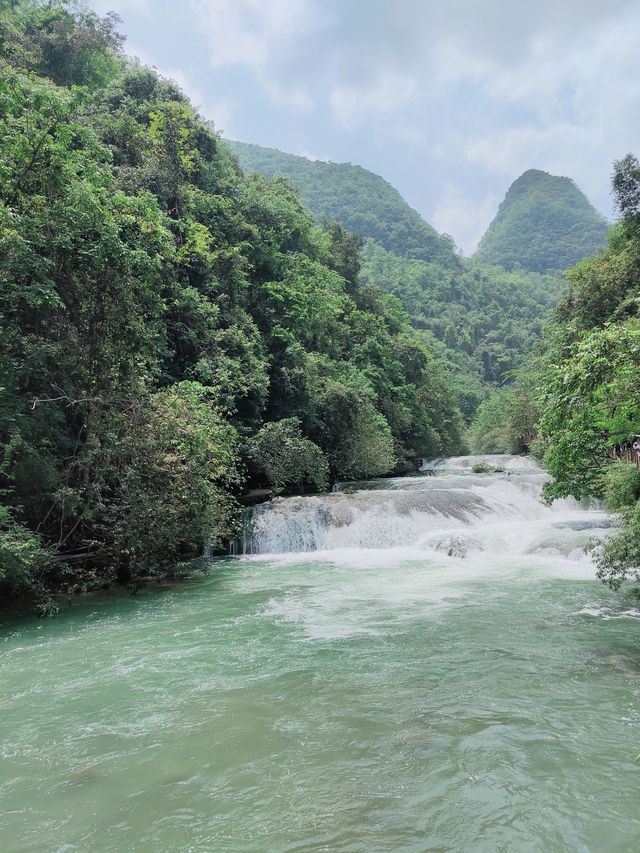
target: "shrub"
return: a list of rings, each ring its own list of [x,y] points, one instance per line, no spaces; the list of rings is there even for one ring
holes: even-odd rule
[[[498,466],[493,466],[486,463],[477,463],[472,466],[472,473],[476,474],[493,473],[505,473],[505,468]]]
[[[14,594],[39,592],[42,575],[50,564],[50,554],[42,545],[39,537],[25,528],[14,519],[7,508],[0,506],[0,592],[4,591]]]
[[[595,559],[597,567],[597,576],[613,590],[618,590],[624,581],[629,580],[640,581],[640,503],[636,503],[626,514],[626,523],[623,529],[611,539],[599,544],[595,550]]]
[[[623,461],[616,461],[606,466],[601,473],[602,481],[602,496],[606,506],[610,510],[616,512],[623,512],[633,506],[640,496],[640,471],[633,465]]]
[[[315,443],[303,437],[300,428],[300,421],[296,418],[289,418],[274,422],[268,423],[249,441],[249,458],[258,471],[263,472],[275,491],[281,491],[288,486],[302,486],[309,483],[318,491],[323,491],[327,488],[328,470],[328,463],[321,450]]]

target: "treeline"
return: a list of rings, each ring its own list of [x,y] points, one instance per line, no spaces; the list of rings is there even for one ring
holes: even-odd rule
[[[239,497],[248,486],[270,486],[276,490],[323,489],[335,478],[366,477],[397,470],[419,457],[459,451],[460,421],[444,367],[412,326],[398,300],[360,279],[360,240],[332,221],[318,226],[286,180],[243,175],[232,152],[200,118],[176,85],[125,59],[115,17],[100,17],[73,3],[3,0],[0,4],[0,402],[0,591],[6,595],[45,593],[165,574],[201,552],[205,542],[219,549],[235,533]]]
[[[537,341],[544,325],[552,320],[554,308],[562,294],[562,282],[555,276],[530,273],[521,269],[508,272],[498,267],[486,267],[466,261],[456,270],[414,259],[402,258],[369,241],[363,249],[362,280],[398,297],[411,317],[413,324],[449,365],[458,402],[466,421],[473,419],[478,406],[496,386],[510,383],[513,372],[522,366],[523,359]]]
[[[559,304],[554,323],[549,326],[526,370],[520,372],[509,406],[503,392],[496,394],[480,411],[473,429],[479,443],[488,434],[487,427],[492,421],[497,429],[492,441],[506,442],[519,422],[540,435],[535,450],[555,479],[544,488],[548,500],[571,495],[577,498],[598,497],[612,511],[622,514],[622,530],[595,549],[599,577],[616,589],[626,579],[640,580],[640,472],[634,464],[616,460],[612,451],[616,444],[632,440],[640,431],[640,163],[635,156],[629,155],[614,164],[613,191],[620,218],[611,232],[607,249],[573,267],[568,273],[568,291]]]

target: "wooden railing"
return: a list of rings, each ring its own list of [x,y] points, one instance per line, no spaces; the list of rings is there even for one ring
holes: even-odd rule
[[[640,471],[640,449],[627,448],[623,449],[616,447],[612,447],[607,454],[607,458],[614,460],[626,461],[627,462],[635,465]]]

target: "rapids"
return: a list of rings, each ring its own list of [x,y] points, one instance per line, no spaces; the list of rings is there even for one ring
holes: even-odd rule
[[[335,494],[273,501],[252,511],[241,546],[246,556],[211,562],[211,571],[185,583],[128,596],[83,599],[52,620],[5,619],[0,650],[0,851],[16,851],[428,851],[625,851],[638,849],[640,837],[640,610],[628,593],[613,594],[597,582],[585,547],[594,536],[609,535],[615,522],[599,509],[567,501],[545,506],[539,496],[545,475],[527,458],[504,457],[484,460],[505,469],[503,474],[472,474],[477,458],[444,459],[426,466],[421,477],[343,484]]]
[[[393,549],[395,554],[423,559],[437,557],[439,551],[455,557],[467,557],[490,551],[493,559],[499,553],[526,555],[555,550],[568,557],[574,552],[581,560],[586,542],[612,523],[601,510],[587,511],[573,500],[557,501],[549,508],[540,501],[541,488],[548,477],[527,457],[490,455],[437,460],[423,465],[423,476],[375,480],[364,483],[340,484],[331,495],[277,499],[254,508],[248,516],[240,544],[240,554],[277,554],[312,551],[321,552],[345,549]],[[505,469],[501,474],[474,474],[471,468],[480,462]]]

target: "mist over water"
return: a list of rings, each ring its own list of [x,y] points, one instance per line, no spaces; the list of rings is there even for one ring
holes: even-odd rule
[[[505,473],[474,475],[474,457],[433,462],[421,477],[374,481],[324,496],[283,499],[257,508],[245,532],[246,557],[218,562],[206,577],[134,597],[85,601],[50,622],[18,621],[6,627],[0,649],[1,810],[0,847],[3,851],[87,850],[360,851],[626,851],[638,848],[640,787],[640,612],[630,595],[610,593],[597,580],[585,547],[594,536],[607,535],[613,522],[600,509],[565,500],[547,508],[539,497],[545,475],[527,458],[501,457],[487,462],[505,467]]]

